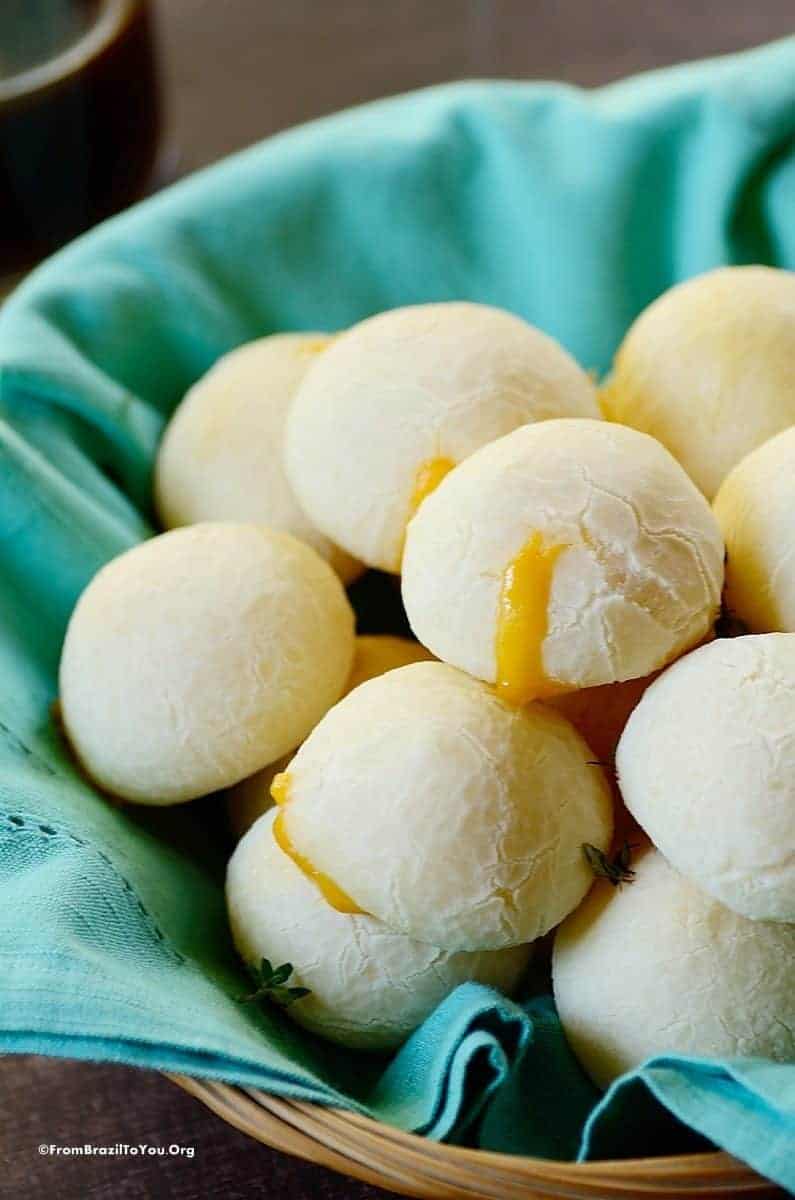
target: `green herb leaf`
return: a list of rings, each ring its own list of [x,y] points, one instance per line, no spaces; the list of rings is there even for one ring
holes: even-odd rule
[[[296,1001],[310,994],[310,990],[302,987],[276,987],[269,992],[269,998],[282,1007],[288,1007]]]
[[[587,862],[595,876],[606,879],[614,886],[619,886],[624,883],[631,883],[635,877],[635,872],[631,867],[631,852],[635,847],[626,840],[621,848],[612,859],[604,852],[591,844],[583,843],[583,851]]]
[[[271,986],[277,986],[283,984],[291,976],[293,969],[292,964],[286,963],[273,971],[270,977],[270,982]]]
[[[311,994],[311,990],[304,987],[297,986],[287,989],[289,995],[291,999],[291,1001],[300,999]]]
[[[310,989],[302,987],[284,987],[293,971],[293,965],[288,962],[274,969],[268,959],[262,958],[260,967],[250,969],[256,985],[255,992],[239,998],[242,1003],[266,999],[279,1005],[285,1007],[310,994]]]

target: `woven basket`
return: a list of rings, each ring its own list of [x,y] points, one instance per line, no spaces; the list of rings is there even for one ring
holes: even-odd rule
[[[725,1153],[718,1153],[577,1164],[520,1157],[449,1146],[408,1134],[356,1114],[283,1099],[261,1092],[172,1074],[168,1078],[201,1101],[231,1125],[264,1144],[401,1195],[438,1200],[539,1200],[550,1197],[583,1198],[653,1198],[782,1197],[783,1192]]]

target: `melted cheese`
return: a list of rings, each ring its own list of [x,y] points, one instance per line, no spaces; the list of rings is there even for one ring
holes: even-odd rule
[[[542,649],[548,626],[547,612],[553,573],[558,556],[567,548],[564,544],[546,546],[540,533],[536,531],[503,573],[499,598],[496,641],[497,678],[496,687],[498,694],[512,704],[519,705],[559,692],[563,688],[558,682],[547,677],[544,671]]]
[[[279,806],[285,806],[288,800],[291,781],[290,772],[278,772],[273,778],[270,788],[270,794],[275,803]]]
[[[285,827],[285,807],[288,802],[291,780],[289,772],[281,772],[275,776],[270,789],[272,797],[281,810],[277,815],[272,826],[274,838],[280,848],[293,862],[296,866],[319,890],[329,905],[338,911],[348,914],[360,914],[364,911],[331,879],[315,867],[313,863],[295,847]]]
[[[409,520],[414,516],[422,503],[439,485],[456,464],[450,459],[446,457],[438,457],[422,463],[416,474],[415,481],[409,504]]]

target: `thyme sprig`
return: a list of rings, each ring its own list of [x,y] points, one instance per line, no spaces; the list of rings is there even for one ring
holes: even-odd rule
[[[632,851],[636,846],[626,840],[620,850],[611,859],[607,854],[591,844],[585,842],[582,847],[586,859],[594,875],[600,878],[605,878],[614,886],[620,886],[624,883],[631,883],[635,877],[635,870],[630,866]]]
[[[251,1002],[266,999],[285,1008],[311,993],[309,988],[295,986],[289,987],[285,986],[293,971],[293,966],[288,961],[275,969],[267,958],[263,958],[259,967],[252,967],[251,971],[256,987],[255,991],[248,995],[240,997],[241,1002]]]

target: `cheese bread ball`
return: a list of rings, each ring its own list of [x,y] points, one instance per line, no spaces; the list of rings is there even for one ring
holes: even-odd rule
[[[679,1054],[710,1058],[757,1056],[785,1062],[795,1060],[795,926],[750,921],[724,907],[673,870],[661,853],[649,850],[635,861],[636,879],[618,890],[600,880],[582,905],[558,929],[553,952],[553,985],[557,1009],[568,1040],[579,1061],[598,1086],[606,1087],[617,1077],[659,1054]]]
[[[530,959],[530,946],[520,946],[493,952],[451,953],[396,933],[371,916],[343,914],[329,905],[315,885],[278,846],[273,833],[274,812],[262,816],[239,843],[228,865],[226,892],[229,917],[236,948],[247,965],[258,966],[264,956],[276,967],[288,961],[294,968],[287,985],[309,988],[311,994],[289,1005],[287,1014],[312,1032],[349,1047],[382,1050],[397,1046],[460,984],[472,980],[511,993]]]
[[[423,499],[451,467],[488,442],[525,423],[560,416],[600,416],[593,381],[557,343],[516,316],[488,306],[465,303],[440,303],[393,310],[364,321],[339,337],[317,361],[301,385],[288,420],[286,447],[287,472],[299,500],[318,528],[368,565],[399,572],[406,524]]]
[[[429,660],[432,656],[417,642],[409,639],[386,635],[363,635],[356,638],[353,666],[343,694],[346,694],[359,684],[395,668],[414,662]],[[259,816],[270,809],[274,803],[270,794],[270,788],[276,775],[285,770],[291,758],[290,754],[240,782],[227,793],[227,808],[230,826],[235,837],[240,838]]]
[[[648,675],[702,638],[712,626],[719,606],[723,573],[723,543],[708,504],[676,462],[656,440],[625,427],[579,418],[528,425],[485,447],[451,472],[423,505],[408,527],[402,581],[404,603],[413,632],[435,655],[496,686],[508,701],[519,704],[558,693]]]
[[[123,798],[147,804],[173,804],[231,785],[296,746],[341,693],[351,668],[354,647],[353,614],[339,579],[315,551],[293,537],[258,526],[230,523],[202,523],[161,535],[139,545],[110,562],[93,579],[77,603],[66,634],[59,674],[64,727],[85,770],[104,789]]]
[[[617,762],[620,789],[629,810],[676,869],[709,894],[745,917],[764,920],[795,922],[795,634],[769,634],[718,640],[695,651],[666,671],[648,690],[630,718],[618,745]]]
[[[449,950],[495,949],[530,941],[546,932],[577,904],[593,881],[582,852],[583,841],[606,849],[612,833],[612,804],[604,775],[575,729],[558,714],[537,705],[521,711],[504,704],[487,686],[444,664],[429,661],[400,668],[360,685],[328,713],[297,752],[286,773],[274,780],[273,796],[284,808],[274,830],[282,846],[304,869],[325,880],[328,893],[343,910],[369,912],[394,930]]]
[[[754,632],[795,632],[795,434],[793,426],[750,453],[727,475],[714,501],[714,511],[723,533],[727,552],[725,602],[730,612]]]
[[[308,368],[332,340],[325,335],[299,333],[272,335],[244,345],[221,357],[212,368],[190,389],[172,417],[161,442],[155,469],[155,504],[165,528],[218,520],[260,523],[291,534],[310,545],[348,581],[359,571],[359,565],[316,529],[303,512],[290,487],[283,466],[284,426],[291,401]]]
[[[712,498],[729,470],[747,453],[795,421],[795,273],[756,265],[720,269],[690,280],[667,291],[640,315],[628,332],[616,356],[613,372],[601,396],[603,415],[656,436],[680,462],[707,497]]]

